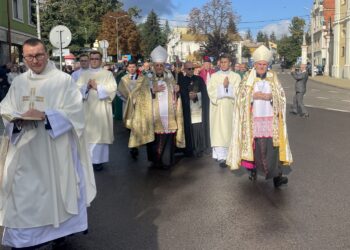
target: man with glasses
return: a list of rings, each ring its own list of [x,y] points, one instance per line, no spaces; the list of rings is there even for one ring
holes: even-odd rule
[[[23,49],[23,57],[29,70],[14,79],[7,95],[0,105],[6,133],[10,140],[7,153],[6,162],[4,166],[0,196],[0,223],[4,228],[2,244],[15,248],[37,249],[38,245],[69,235],[87,230],[87,213],[86,208],[95,197],[96,191],[94,176],[89,155],[85,147],[83,106],[80,93],[69,75],[57,70],[54,63],[50,61],[44,44],[40,39],[32,38],[24,42]],[[13,122],[9,122],[12,117],[17,117]]]
[[[168,57],[166,50],[163,47],[159,46],[153,50],[151,54],[154,70],[151,80],[151,84],[153,100],[153,113],[155,140],[151,143],[149,143],[147,148],[148,158],[152,163],[152,167],[168,169],[170,167],[174,164],[174,156],[175,144],[182,149],[184,146],[184,141],[183,120],[181,102],[178,97],[179,86],[177,85],[171,72],[165,69],[165,63]]]
[[[109,161],[109,144],[112,144],[114,140],[113,124],[112,103],[117,91],[117,85],[113,73],[102,68],[102,54],[97,51],[92,51],[90,54],[90,69],[81,75],[77,83],[83,96],[86,128],[87,140],[89,144],[90,152],[94,169],[98,171],[102,170],[103,164]]]
[[[220,167],[226,167],[226,160],[228,148],[230,144],[232,125],[232,120],[236,91],[241,80],[239,75],[230,70],[231,68],[231,63],[230,56],[225,54],[220,56],[220,70],[212,75],[207,86],[208,93],[210,100],[210,135],[211,145],[213,149],[213,158],[219,162]]]
[[[185,76],[179,79],[179,83],[182,103],[183,111],[185,135],[186,147],[184,152],[186,156],[194,156],[199,157],[210,149],[209,120],[209,98],[204,80],[199,76],[194,75],[194,70],[195,68],[192,62],[186,62],[184,65]]]
[[[81,54],[79,57],[80,68],[72,73],[72,75],[71,75],[74,81],[77,81],[82,73],[88,70],[89,69],[90,63],[89,56],[86,54]]]

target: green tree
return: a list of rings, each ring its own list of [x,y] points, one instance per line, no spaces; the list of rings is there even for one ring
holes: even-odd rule
[[[169,41],[169,37],[171,33],[171,31],[168,20],[166,20],[165,24],[162,30],[163,38],[162,45],[165,46]]]
[[[274,30],[270,35],[270,41],[274,43],[278,42],[277,41],[277,39]]]
[[[242,49],[242,55],[244,58],[248,58],[248,60],[251,56],[251,53],[249,48],[245,46],[243,46]]]
[[[51,46],[48,41],[49,33],[54,26],[59,25],[64,25],[68,27],[72,34],[72,41],[69,47],[72,51],[77,51],[87,43],[92,44],[97,37],[101,24],[101,19],[104,14],[111,10],[121,9],[122,5],[118,0],[105,0],[101,1],[93,0],[80,0],[82,1],[75,0],[71,1],[51,0],[46,0],[41,6],[41,27],[43,39],[50,49]]]
[[[305,24],[305,20],[301,18],[297,17],[294,17],[291,22],[289,29],[291,35],[290,36],[286,36],[279,40],[278,44],[278,48],[277,51],[280,56],[284,56],[287,68],[294,64],[297,60],[297,58],[301,56],[301,47],[303,39],[304,28]]]
[[[266,47],[269,48],[270,46],[269,42],[269,38],[267,34],[265,32],[264,37],[264,41],[263,41]]]
[[[159,45],[164,45],[164,38],[159,21],[159,19],[156,13],[153,10],[148,14],[146,22],[142,25],[140,26],[141,38],[142,42],[141,43],[142,49],[144,56],[149,56],[153,49]]]
[[[202,44],[202,49],[203,55],[208,55],[213,57],[217,60],[222,53],[229,54],[234,54],[233,47],[232,49],[230,38],[229,40],[228,34],[221,34],[217,31],[212,34],[208,34],[208,40]]]
[[[265,42],[265,37],[263,32],[261,31],[260,30],[257,34],[256,41],[259,42]]]

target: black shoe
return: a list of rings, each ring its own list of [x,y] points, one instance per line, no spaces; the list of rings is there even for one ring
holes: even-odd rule
[[[103,164],[101,163],[99,164],[93,164],[93,169],[96,171],[101,171],[103,168]]]
[[[131,148],[130,151],[131,157],[136,160],[137,160],[138,154],[139,154],[138,149],[139,148]]]
[[[251,170],[250,173],[249,180],[254,181],[258,180],[257,179],[257,173],[255,169]]]
[[[299,115],[303,118],[308,118],[309,116],[309,114],[307,113]]]
[[[287,184],[288,182],[288,178],[283,176],[278,176],[273,178],[274,187],[277,188],[284,184]]]
[[[219,162],[219,166],[222,168],[226,168],[227,167],[226,162],[225,160],[220,160]]]

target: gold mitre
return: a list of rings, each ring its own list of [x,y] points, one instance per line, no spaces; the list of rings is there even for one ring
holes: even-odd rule
[[[165,63],[166,62],[168,57],[168,53],[167,53],[166,49],[159,45],[154,49],[153,50],[150,55],[152,59],[153,62],[161,63]]]
[[[265,61],[269,63],[272,61],[272,53],[266,46],[262,45],[257,49],[255,50],[252,56],[254,62],[263,61]]]

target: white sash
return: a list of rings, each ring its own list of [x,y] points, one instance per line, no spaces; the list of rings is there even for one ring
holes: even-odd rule
[[[163,85],[165,86],[165,90],[162,92],[158,92],[158,97],[159,111],[162,124],[165,131],[169,130],[168,129],[168,89],[166,82],[159,80],[158,82],[158,86]]]

